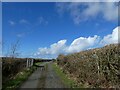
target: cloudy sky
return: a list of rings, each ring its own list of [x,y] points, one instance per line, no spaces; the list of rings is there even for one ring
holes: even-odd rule
[[[105,45],[118,42],[118,27],[119,29],[118,22],[118,5],[117,3],[109,2],[89,2],[83,3],[79,2],[79,3],[72,2],[66,3],[67,2],[62,3],[48,2],[42,2],[32,3],[34,2],[15,3],[11,2],[11,3],[4,2],[3,5],[3,40],[5,44],[5,48],[9,48],[12,42],[13,43],[18,40],[20,40],[20,47],[21,57],[29,57],[50,58],[55,58],[60,54],[68,54],[85,50],[98,47],[101,47]]]

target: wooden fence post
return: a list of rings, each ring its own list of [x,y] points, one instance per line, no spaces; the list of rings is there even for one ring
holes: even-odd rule
[[[29,60],[29,68],[30,66],[30,58]]]
[[[26,67],[28,68],[28,60],[27,58],[27,63]]]
[[[30,60],[28,58],[28,67],[30,67]]]
[[[33,66],[33,60],[32,58],[31,66]]]
[[[27,68],[33,66],[34,60],[32,59],[28,59],[27,57],[27,65],[26,66]]]

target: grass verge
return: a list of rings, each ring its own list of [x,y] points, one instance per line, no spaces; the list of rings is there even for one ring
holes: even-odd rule
[[[39,65],[43,63],[44,62],[37,62],[33,65]]]
[[[63,72],[60,68],[61,67],[57,66],[58,65],[54,63],[53,65],[52,63],[53,68],[58,76],[59,76],[64,84],[69,88],[79,88],[75,82],[74,80],[68,78],[66,74],[64,73]]]
[[[2,90],[12,90],[18,88],[22,82],[23,83],[26,79],[27,81],[27,79],[36,69],[36,67],[34,66],[30,67],[32,68],[25,69],[17,74],[14,78],[8,81],[2,86]]]

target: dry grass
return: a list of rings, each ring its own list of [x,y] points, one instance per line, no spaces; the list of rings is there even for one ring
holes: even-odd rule
[[[65,73],[69,73],[70,77],[75,79],[80,86],[87,87],[105,87],[120,88],[120,56],[120,49],[117,44],[110,44],[112,45],[108,45],[102,48],[93,49],[84,51],[77,53],[72,54],[64,56],[65,55],[59,55],[57,59],[58,61],[57,60],[58,65],[62,67]]]
[[[26,68],[26,60],[25,59],[13,58],[2,58],[2,77],[3,81],[2,79],[3,83],[2,81],[3,84],[10,79],[11,79],[19,72],[25,68]]]

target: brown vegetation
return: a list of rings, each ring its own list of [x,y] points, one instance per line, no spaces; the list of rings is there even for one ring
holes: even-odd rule
[[[5,57],[3,58],[2,59],[2,77],[3,81],[2,79],[3,84],[10,79],[11,79],[19,72],[25,68],[26,68],[26,59],[16,58],[9,58],[11,57],[7,58],[9,57]]]
[[[57,61],[58,65],[62,67],[63,71],[69,75],[72,78],[76,81],[79,86],[88,87],[113,87],[120,88],[120,56],[120,49],[117,44],[110,44],[112,45],[108,45],[102,48],[98,48],[84,51],[77,53],[72,54],[64,56],[65,55],[59,55],[57,59]]]

